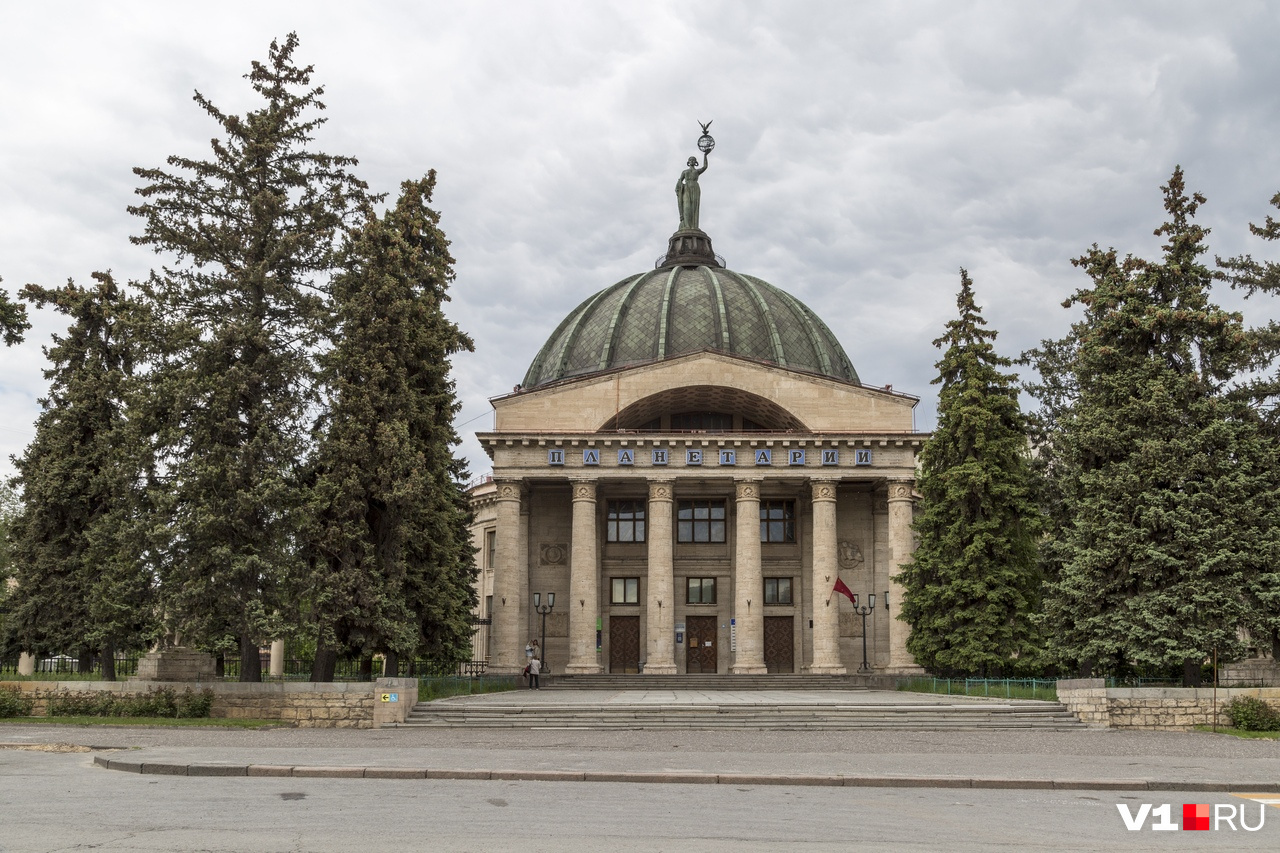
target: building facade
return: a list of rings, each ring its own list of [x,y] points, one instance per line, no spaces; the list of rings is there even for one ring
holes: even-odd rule
[[[491,672],[520,672],[530,638],[545,639],[544,658],[552,673],[852,673],[867,667],[876,672],[918,671],[906,648],[907,624],[896,619],[902,592],[895,578],[914,548],[911,527],[916,456],[926,436],[913,430],[914,396],[861,385],[853,365],[828,327],[800,301],[764,281],[726,269],[704,231],[678,230],[654,270],[630,277],[589,297],[554,330],[515,392],[494,399],[494,429],[477,435],[493,462],[493,479],[472,490],[482,614],[491,619],[485,650]],[[873,592],[876,607],[864,614],[834,589],[838,579],[866,605]]]

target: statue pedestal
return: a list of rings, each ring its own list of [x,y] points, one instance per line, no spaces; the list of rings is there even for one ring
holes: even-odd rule
[[[137,676],[132,680],[163,682],[189,682],[212,681],[215,677],[215,661],[213,655],[181,647],[174,647],[145,654],[139,662]]]
[[[658,268],[664,268],[678,266],[696,266],[723,267],[723,261],[714,252],[710,238],[705,232],[695,229],[677,230],[671,237],[667,254],[659,263]]]

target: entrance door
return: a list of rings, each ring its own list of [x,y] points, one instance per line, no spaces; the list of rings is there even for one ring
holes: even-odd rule
[[[686,616],[686,673],[717,673],[717,616]]]
[[[767,673],[794,673],[794,649],[793,616],[766,616],[764,620],[764,656]]]
[[[610,661],[609,672],[614,673],[639,673],[639,616],[610,616]]]

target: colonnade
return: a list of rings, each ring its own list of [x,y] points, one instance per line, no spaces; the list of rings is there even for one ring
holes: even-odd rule
[[[529,548],[526,491],[518,481],[498,479],[491,669],[495,673],[518,673],[524,666],[523,646],[528,633]],[[595,637],[600,619],[600,555],[596,481],[592,479],[571,479],[572,513],[568,600],[569,659],[563,671],[567,674],[602,673]],[[733,616],[736,621],[736,649],[729,669],[734,674],[765,674],[763,584],[759,515],[761,479],[744,478],[733,480],[736,506]],[[676,674],[674,558],[673,554],[674,478],[648,479],[647,534],[647,609],[646,674]],[[813,521],[810,588],[813,626],[810,673],[838,675],[847,672],[840,659],[838,605],[830,595],[836,579],[838,552],[837,527],[837,479],[810,479]],[[894,480],[888,486],[889,577],[891,594],[900,604],[904,590],[897,578],[912,552],[912,480]],[[917,668],[906,647],[908,625],[892,617],[889,629],[889,671],[910,671]]]

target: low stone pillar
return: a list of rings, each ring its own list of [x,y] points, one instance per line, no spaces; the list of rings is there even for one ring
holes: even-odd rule
[[[1058,701],[1085,723],[1092,726],[1110,727],[1111,720],[1105,679],[1094,679],[1063,679],[1056,682],[1056,690]]]
[[[182,647],[173,647],[149,653],[143,656],[139,662],[137,676],[132,680],[143,681],[174,682],[192,682],[213,681],[215,677],[215,660],[213,655]]]
[[[25,652],[21,652],[19,657],[18,666],[18,675],[23,676],[30,676],[34,675],[36,661],[33,655]]]
[[[414,678],[379,678],[374,683],[373,728],[380,728],[389,724],[405,723],[418,699],[418,680]]]
[[[285,644],[283,640],[275,640],[271,643],[270,654],[269,675],[273,678],[282,678],[284,674],[284,666]]]

